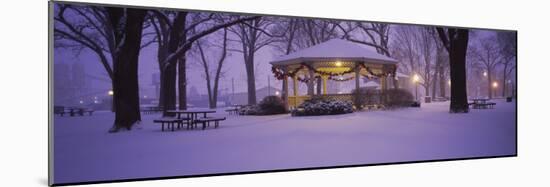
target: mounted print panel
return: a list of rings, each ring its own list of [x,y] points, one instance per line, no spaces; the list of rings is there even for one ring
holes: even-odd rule
[[[204,11],[57,2],[50,2],[50,99],[50,185],[61,185],[281,171],[449,160],[517,156],[517,90],[516,31],[313,18]]]

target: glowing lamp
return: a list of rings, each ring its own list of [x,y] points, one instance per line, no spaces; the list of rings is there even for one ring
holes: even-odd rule
[[[416,73],[413,77],[413,82],[416,82],[414,83],[419,82],[419,77]]]

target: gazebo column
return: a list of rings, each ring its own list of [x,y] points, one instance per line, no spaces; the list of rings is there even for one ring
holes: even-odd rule
[[[288,108],[288,79],[287,72],[288,74],[287,67],[283,67],[285,68],[283,69],[285,74],[283,80],[283,86],[282,97],[285,107]]]
[[[298,94],[298,81],[297,79],[298,75],[295,75],[291,78],[293,78],[293,95],[295,98]]]
[[[317,88],[316,92],[318,92],[315,94],[319,95],[323,94],[321,93],[322,91],[322,78],[316,78],[316,82]]]
[[[384,91],[387,89],[387,76],[382,76],[384,77],[380,77],[381,90]]]
[[[324,75],[322,76],[321,76],[323,83],[322,81],[323,89],[323,95],[327,95],[327,82],[328,76]]]
[[[358,91],[360,87],[360,68],[355,68],[355,85],[356,91]]]
[[[313,97],[314,95],[314,85],[315,73],[313,69],[311,69],[309,70],[308,87],[308,95]]]

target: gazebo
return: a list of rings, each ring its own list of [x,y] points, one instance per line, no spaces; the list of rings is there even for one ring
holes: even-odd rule
[[[272,66],[272,70],[276,78],[283,81],[283,85],[282,98],[290,108],[295,107],[302,103],[303,101],[313,97],[328,97],[343,100],[352,100],[352,94],[327,94],[327,80],[340,81],[350,81],[355,79],[355,89],[360,88],[360,77],[364,76],[372,79],[379,78],[382,92],[387,89],[387,78],[390,77],[395,81],[396,72],[398,61],[383,55],[377,53],[359,44],[340,39],[333,39],[280,57],[271,62]],[[308,90],[307,95],[298,96],[298,81],[307,83]],[[288,82],[289,77],[293,80],[293,94],[289,95]],[[315,94],[314,85],[322,86],[322,93]]]

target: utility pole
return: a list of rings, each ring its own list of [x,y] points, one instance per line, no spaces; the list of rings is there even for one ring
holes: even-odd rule
[[[232,76],[231,82],[232,88],[231,103],[231,104],[235,104],[233,103],[234,99],[234,90],[235,92],[234,87],[234,79]]]

